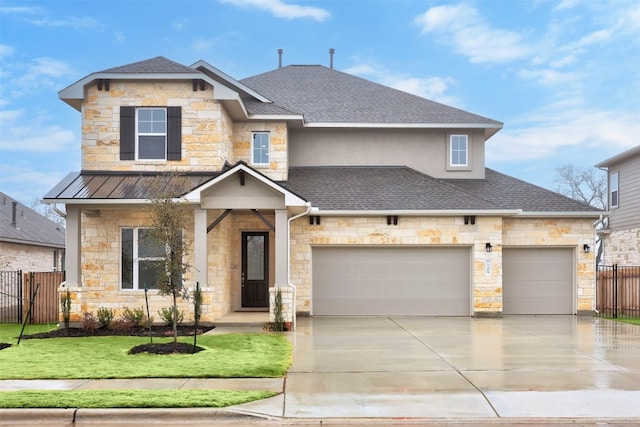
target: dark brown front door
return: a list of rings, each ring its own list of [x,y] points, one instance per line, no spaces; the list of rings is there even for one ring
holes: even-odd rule
[[[241,280],[242,286],[242,307],[251,308],[255,308],[268,307],[269,253],[268,255],[269,239],[269,232],[242,232],[242,276]]]

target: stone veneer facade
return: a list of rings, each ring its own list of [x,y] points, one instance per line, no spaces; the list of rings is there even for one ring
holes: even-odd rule
[[[0,242],[0,271],[13,271],[17,270],[37,272],[54,271],[63,270],[63,259],[64,249],[7,242]]]
[[[473,311],[477,315],[502,313],[502,247],[525,247],[548,246],[576,248],[577,259],[576,263],[577,279],[576,288],[578,312],[589,312],[593,310],[593,298],[595,286],[594,256],[579,250],[585,242],[592,245],[593,239],[590,219],[504,219],[500,217],[477,217],[475,225],[465,225],[462,217],[401,217],[398,226],[388,227],[385,217],[323,217],[320,225],[309,225],[305,218],[295,221],[291,228],[291,281],[297,286],[296,311],[311,313],[312,247],[327,245],[424,245],[469,246],[472,250]],[[486,252],[485,242],[492,242],[494,252]],[[489,275],[486,271],[487,265],[491,265]]]
[[[111,83],[109,91],[99,91],[94,83],[87,91],[87,100],[82,107],[82,170],[134,171],[220,171],[226,163],[244,161],[251,166],[251,133],[257,131],[270,133],[270,166],[258,166],[259,171],[274,180],[286,180],[288,167],[287,162],[287,146],[288,134],[285,122],[249,122],[233,123],[222,104],[214,100],[213,88],[207,84],[205,91],[193,91],[191,82],[168,82],[159,83],[124,81]],[[182,106],[182,161],[149,160],[120,160],[120,106],[160,107],[173,106]]]
[[[640,266],[640,228],[613,231],[608,234],[602,234],[604,245],[604,264],[609,265],[616,264],[630,266]]]

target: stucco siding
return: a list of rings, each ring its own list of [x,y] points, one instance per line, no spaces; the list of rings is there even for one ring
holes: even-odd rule
[[[289,161],[291,166],[407,166],[436,178],[463,179],[483,179],[485,170],[484,165],[484,137],[482,131],[461,130],[454,133],[469,134],[470,168],[462,170],[452,170],[447,168],[448,156],[448,137],[450,133],[445,130],[401,129],[313,129],[305,128],[289,130]]]

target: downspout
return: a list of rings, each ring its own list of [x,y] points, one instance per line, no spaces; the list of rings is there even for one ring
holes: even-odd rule
[[[290,265],[291,261],[290,242],[290,231],[291,223],[295,220],[304,216],[308,215],[311,211],[312,207],[310,202],[306,202],[306,211],[303,212],[288,219],[287,226],[287,280],[288,286],[293,287],[293,305],[292,310],[293,330],[296,330],[297,318],[297,310],[296,306],[297,294],[297,289],[295,285],[291,282],[291,274]]]
[[[53,203],[55,204],[51,204],[52,208],[58,215],[64,219],[66,219],[66,213],[60,210],[57,206],[57,204]]]
[[[594,227],[594,243],[595,243],[597,236],[597,227],[598,225],[603,223],[604,215],[601,214],[598,219],[592,222],[592,226]],[[598,265],[596,262],[595,276],[596,274],[595,282],[596,280],[596,299],[597,297],[597,289],[598,291],[597,283]],[[594,307],[594,312],[599,315],[599,312],[596,305],[595,309]],[[600,246],[604,245],[604,238],[603,240],[601,236]],[[597,248],[594,247],[594,250],[597,251]],[[603,250],[603,255],[604,253],[604,248]],[[596,255],[597,257],[597,253],[596,251]]]

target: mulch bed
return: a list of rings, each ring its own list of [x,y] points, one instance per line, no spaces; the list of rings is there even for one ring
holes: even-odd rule
[[[80,328],[60,329],[23,336],[23,339],[41,339],[52,338],[75,337],[110,336],[149,336],[149,328],[134,328],[111,329],[113,328],[98,328],[93,330]],[[151,336],[156,337],[162,337],[173,336],[173,329],[171,326],[155,325],[151,327]],[[194,326],[178,326],[177,331],[179,336],[194,336]],[[197,333],[201,334],[216,328],[213,326],[199,326]]]
[[[114,336],[149,336],[150,332],[148,328],[133,328],[108,329],[110,328],[86,329],[78,328],[60,329],[28,335],[24,335],[21,339],[43,339],[52,338],[75,337]],[[129,350],[129,354],[149,353],[162,355],[169,354],[193,354],[204,350],[203,348],[186,343],[171,343],[151,343],[139,345]],[[173,328],[170,326],[151,326],[151,336],[156,337],[173,337]],[[194,336],[194,326],[178,326],[177,331],[179,336]],[[200,326],[197,331],[198,335],[216,328],[214,326]],[[0,350],[12,346],[8,343],[0,343]]]
[[[161,344],[151,343],[139,345],[129,350],[128,354],[152,353],[153,354],[193,354],[204,350],[203,348],[190,344],[178,342],[178,343],[170,342],[172,343],[163,343]]]

